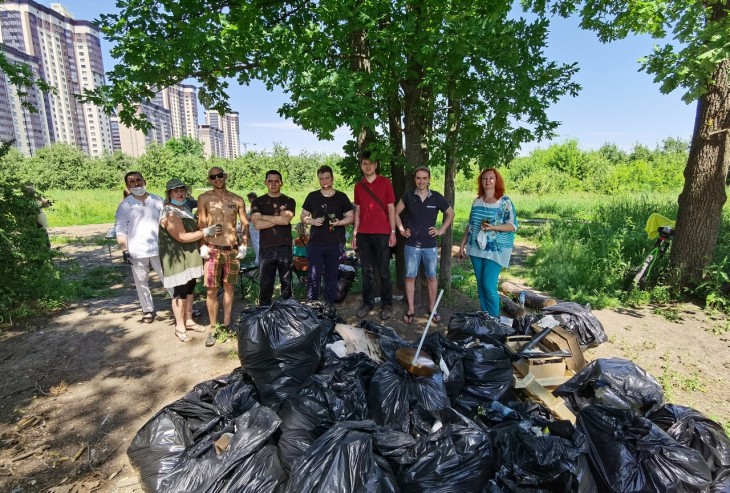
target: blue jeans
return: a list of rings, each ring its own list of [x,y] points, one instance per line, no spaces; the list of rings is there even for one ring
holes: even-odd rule
[[[413,247],[406,245],[404,250],[405,262],[405,277],[410,278],[416,278],[418,273],[419,264],[423,262],[425,274],[427,278],[436,278],[436,267],[438,255],[438,250],[436,247],[432,248],[427,248]]]
[[[482,311],[488,312],[489,316],[500,317],[500,304],[499,295],[497,287],[499,274],[501,270],[501,266],[497,263],[491,260],[473,256],[470,256],[475,271],[475,275],[478,289],[479,299]]]
[[[308,275],[307,290],[307,300],[318,300],[319,296],[322,275],[324,274],[325,282],[325,300],[329,303],[334,303],[337,292],[338,273],[340,257],[344,249],[344,245],[314,245],[310,243],[307,247]]]

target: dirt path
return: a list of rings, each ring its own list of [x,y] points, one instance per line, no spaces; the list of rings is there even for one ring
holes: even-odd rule
[[[20,493],[42,491],[67,492],[101,491],[126,492],[142,491],[135,474],[124,453],[135,433],[158,409],[175,400],[199,382],[230,372],[240,365],[232,341],[209,348],[203,347],[204,334],[193,334],[196,340],[189,344],[180,344],[174,337],[171,311],[161,289],[156,289],[157,320],[148,326],[140,323],[141,316],[128,267],[122,264],[118,251],[113,250],[112,263],[102,239],[111,225],[56,229],[50,233],[56,237],[79,238],[57,248],[82,267],[99,265],[118,270],[124,277],[119,296],[76,304],[48,318],[29,320],[13,327],[0,327],[0,361],[3,377],[0,387],[0,491]],[[728,374],[730,367],[730,332],[720,333],[719,324],[708,319],[699,308],[685,304],[678,309],[681,320],[673,322],[648,310],[602,310],[595,312],[609,336],[609,342],[589,352],[588,357],[624,357],[632,359],[666,384],[672,402],[692,406],[725,423],[730,422]],[[406,308],[398,302],[390,325],[411,340],[427,321],[424,311],[409,328],[398,321]],[[459,295],[440,311],[445,320],[436,330],[444,330],[452,311],[475,311],[477,302]],[[337,312],[354,324],[358,300],[352,295]],[[238,313],[247,301],[237,299],[233,314]],[[195,307],[205,312],[204,301],[197,301]]]

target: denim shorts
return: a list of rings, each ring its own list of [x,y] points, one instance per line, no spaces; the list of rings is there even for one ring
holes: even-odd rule
[[[413,278],[417,277],[420,262],[423,262],[426,278],[436,278],[436,267],[438,255],[438,248],[422,248],[407,246],[406,244],[404,252],[406,265],[405,268],[406,272],[405,276],[408,278]]]

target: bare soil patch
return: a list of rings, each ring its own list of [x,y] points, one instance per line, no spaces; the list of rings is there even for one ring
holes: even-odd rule
[[[0,361],[3,377],[0,387],[0,492],[75,492],[94,491],[127,492],[141,491],[137,476],[126,458],[126,449],[139,428],[162,407],[177,399],[197,383],[229,372],[240,365],[233,340],[207,349],[203,344],[205,334],[190,333],[196,340],[184,345],[175,339],[172,312],[159,283],[155,292],[158,317],[152,324],[143,325],[130,271],[121,261],[119,252],[112,248],[112,260],[102,240],[111,225],[96,225],[53,230],[52,236],[80,239],[57,246],[70,262],[77,262],[81,270],[98,265],[118,270],[123,277],[118,296],[79,303],[44,318],[25,320],[16,326],[0,326]],[[726,425],[730,420],[728,374],[730,367],[730,332],[718,331],[719,322],[711,320],[695,305],[595,311],[610,341],[587,353],[587,358],[620,357],[633,360],[665,384],[670,402],[692,406]],[[405,303],[396,303],[392,319],[386,323],[408,339],[417,339],[428,318],[425,307],[420,310],[411,326],[399,322],[406,310]],[[444,321],[431,330],[444,330],[453,311],[476,311],[478,302],[457,293],[439,310]],[[349,323],[357,323],[358,296],[350,295],[338,311]],[[208,322],[203,298],[195,304],[204,314],[199,321]],[[237,299],[234,314],[253,301]],[[673,322],[660,314],[663,310],[680,318]]]

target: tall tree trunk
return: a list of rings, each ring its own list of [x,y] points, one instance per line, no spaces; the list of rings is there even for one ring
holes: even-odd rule
[[[350,43],[351,43],[352,55],[350,61],[351,70],[355,72],[363,72],[370,73],[371,69],[370,56],[370,48],[364,31],[360,30],[352,33]],[[373,131],[365,126],[362,126],[357,132],[355,136],[358,145],[358,149],[366,148],[375,138]],[[365,87],[362,92],[368,99],[373,100],[373,94],[372,87]],[[371,116],[375,115],[373,110]],[[374,101],[372,107],[375,107]]]
[[[394,188],[396,199],[396,204],[405,186],[405,171],[402,163],[404,151],[403,142],[402,110],[400,101],[396,94],[394,94],[388,104],[388,115],[390,146],[392,151],[391,164],[391,176]],[[403,243],[400,239],[396,246],[396,272],[395,281],[398,288],[404,289],[405,269]],[[398,233],[395,237],[399,238]]]
[[[458,143],[460,124],[459,100],[453,98],[450,93],[448,103],[447,117],[448,123],[448,129],[446,137],[446,162],[444,180],[444,196],[453,209],[455,206],[455,179],[458,167],[456,156],[458,147]],[[447,295],[451,292],[452,264],[452,258],[453,234],[454,224],[442,235],[439,277],[439,286],[444,290]]]
[[[691,284],[699,278],[703,269],[712,261],[715,249],[722,216],[722,209],[727,199],[726,192],[726,182],[730,157],[730,97],[730,82],[727,77],[730,66],[730,60],[724,60],[717,67],[713,75],[714,82],[698,102],[696,119],[688,161],[684,171],[685,181],[684,187],[679,197],[679,207],[676,228],[676,235],[671,254],[671,264],[678,269],[681,285]]]

